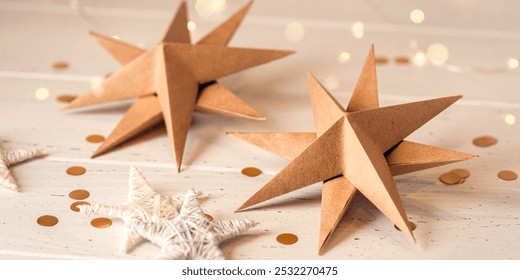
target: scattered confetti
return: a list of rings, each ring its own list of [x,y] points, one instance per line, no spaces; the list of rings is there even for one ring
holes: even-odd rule
[[[445,173],[440,176],[439,179],[439,180],[445,184],[450,185],[458,184],[461,180],[461,178],[458,174],[450,172],[449,173]]]
[[[42,226],[49,227],[56,225],[58,222],[58,218],[54,216],[50,215],[42,215],[44,216],[40,216],[37,220],[37,223]]]
[[[290,245],[294,244],[298,241],[298,237],[294,234],[290,233],[283,233],[279,235],[278,235],[276,239],[279,243],[286,245]]]
[[[70,209],[75,212],[79,212],[81,210],[77,207],[80,205],[91,205],[87,202],[83,201],[79,201],[75,202],[70,205]]]
[[[410,226],[412,231],[413,231],[417,228],[416,224],[410,221],[409,222]],[[401,231],[395,224],[394,226],[397,230]]]
[[[212,221],[215,219],[210,215],[205,213],[204,215],[208,221]]]
[[[450,173],[454,173],[458,175],[459,177],[464,178],[464,179],[469,177],[470,175],[469,171],[465,169],[455,169],[450,172]]]
[[[57,97],[57,101],[61,102],[66,103],[72,102],[77,96],[75,95],[71,95],[63,94],[65,95],[61,95]]]
[[[52,66],[54,69],[59,70],[64,70],[69,68],[69,64],[67,62],[61,61],[57,61],[59,62],[55,62]]]
[[[78,166],[73,166],[71,167],[70,167],[66,170],[67,174],[74,176],[77,176],[82,175],[86,173],[86,169],[84,167]]]
[[[500,179],[508,181],[512,181],[517,179],[518,177],[516,173],[512,171],[508,170],[504,170],[502,171],[501,171],[497,174]]]
[[[476,137],[473,141],[473,143],[475,146],[482,147],[488,147],[496,144],[498,141],[497,139],[491,136],[482,136],[477,138]]]
[[[105,139],[105,137],[101,135],[95,134],[93,134],[86,137],[86,141],[90,142],[91,143],[100,143],[104,141]]]
[[[78,189],[73,191],[72,190],[69,194],[69,197],[76,200],[82,200],[88,198],[90,195],[91,194],[87,191],[82,189]]]
[[[100,218],[96,218],[91,221],[91,225],[96,228],[106,228],[111,226],[112,224],[112,223],[111,219],[102,217]]]
[[[409,57],[403,56],[396,56],[394,60],[396,64],[409,64],[411,61]]]
[[[377,56],[379,57],[375,57],[375,63],[378,64],[387,64],[388,62],[388,58],[383,56]]]
[[[259,169],[254,167],[247,167],[243,169],[242,169],[241,173],[244,175],[251,177],[255,177],[260,175],[263,172]]]

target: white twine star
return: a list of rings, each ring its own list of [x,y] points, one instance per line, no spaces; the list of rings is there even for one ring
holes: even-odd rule
[[[34,158],[44,155],[42,149],[26,150],[4,150],[0,145],[0,186],[4,186],[13,190],[18,191],[19,188],[10,172],[8,168],[12,165]]]
[[[258,224],[249,220],[234,220],[210,221],[204,217],[204,214],[196,199],[196,194],[193,189],[189,189],[185,195],[181,210],[180,215],[172,219],[155,222],[146,223],[142,222],[133,222],[132,228],[139,234],[162,248],[162,253],[161,258],[168,259],[224,259],[224,255],[219,248],[219,243],[237,236]]]
[[[96,205],[79,205],[80,212],[87,214],[93,214],[122,219],[127,227],[123,241],[122,252],[125,253],[129,251],[145,239],[140,236],[129,226],[131,222],[136,221],[147,223],[173,218],[179,215],[184,195],[180,194],[173,196],[165,195],[154,191],[149,183],[138,169],[130,166],[129,183],[129,193],[127,203],[121,204],[116,206]],[[196,193],[197,196],[202,193]]]

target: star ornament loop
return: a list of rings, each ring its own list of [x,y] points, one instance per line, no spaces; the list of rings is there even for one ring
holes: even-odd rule
[[[307,74],[316,132],[312,133],[286,133],[282,132],[252,133],[227,132],[232,135],[292,161],[237,210],[243,210],[260,203],[324,180],[320,222],[319,250],[320,254],[347,210],[354,195],[358,190],[369,200],[413,242],[416,242],[393,178],[395,176],[472,158],[474,155],[444,149],[403,140],[409,135],[462,97],[454,96],[379,108],[374,49],[371,47],[364,67],[346,110],[311,74]]]
[[[252,1],[195,44],[191,44],[190,33],[187,27],[188,21],[186,3],[182,2],[163,39],[153,49],[145,50],[121,41],[92,32],[92,36],[124,67],[109,77],[97,87],[73,100],[67,108],[75,108],[124,99],[136,98],[136,100],[116,127],[94,154],[93,157],[103,154],[164,120],[179,172],[181,165],[188,132],[194,110],[200,110],[238,117],[260,120],[266,119],[228,89],[218,83],[216,79],[290,55],[290,51],[227,47],[229,42],[252,4]]]

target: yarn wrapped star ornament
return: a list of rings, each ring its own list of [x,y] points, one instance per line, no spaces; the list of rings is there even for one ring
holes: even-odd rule
[[[218,260],[225,259],[223,254],[219,247],[220,243],[240,235],[244,232],[257,225],[256,222],[248,220],[215,220],[211,221],[206,218],[196,198],[196,194],[193,189],[189,189],[184,196],[184,201],[181,208],[180,215],[172,219],[146,223],[147,222],[132,222],[132,227],[136,232],[161,248],[161,259],[205,259]]]
[[[99,148],[94,152],[93,157],[100,155],[123,143],[164,120],[169,140],[180,173],[187,136],[194,110],[202,110],[221,114],[260,120],[265,118],[240,99],[228,89],[218,83],[216,79],[289,55],[291,51],[228,47],[227,45],[253,2],[251,2],[195,44],[191,44],[190,33],[186,26],[188,22],[186,5],[183,1],[164,37],[155,47],[148,51],[100,34],[91,33],[102,46],[124,66],[106,79],[97,87],[73,100],[66,108],[75,108],[118,100],[136,98],[136,100],[116,127]]]
[[[171,196],[159,193],[153,190],[150,184],[139,170],[132,166],[130,169],[128,202],[116,206],[96,205],[83,204],[78,206],[81,213],[98,215],[121,219],[123,220],[127,229],[123,239],[122,252],[127,253],[144,240],[130,225],[133,222],[137,221],[145,223],[153,222],[170,219],[178,216],[185,196],[182,194]],[[197,197],[202,193],[196,193]]]
[[[242,210],[275,197],[291,192],[320,181],[324,181],[321,206],[319,245],[319,254],[323,252],[326,242],[330,239],[348,208],[354,195],[359,191],[366,197],[406,235],[411,241],[415,242],[411,227],[392,176],[418,171],[472,158],[476,156],[460,152],[403,140],[407,136],[441,112],[462,96],[455,96],[379,108],[379,103],[374,50],[372,46],[351,99],[346,109],[309,73],[308,81],[316,131],[311,133],[273,132],[248,133],[230,132],[227,133],[292,161],[238,209]]]
[[[19,188],[14,179],[8,168],[13,165],[35,158],[43,156],[44,154],[42,149],[24,150],[19,149],[17,150],[4,150],[0,145],[0,186],[12,189],[13,190],[18,192]]]

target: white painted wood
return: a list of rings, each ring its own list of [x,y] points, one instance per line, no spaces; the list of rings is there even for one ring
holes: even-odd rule
[[[261,224],[244,236],[223,244],[223,250],[230,259],[475,259],[520,259],[520,246],[517,241],[520,230],[520,191],[518,181],[506,182],[498,179],[495,174],[504,168],[520,172],[519,124],[509,125],[504,122],[505,114],[520,116],[519,69],[507,71],[506,60],[518,56],[520,31],[512,29],[520,22],[513,12],[518,9],[517,1],[504,1],[490,9],[487,2],[452,1],[449,8],[438,7],[436,1],[421,2],[427,19],[421,26],[409,22],[410,1],[393,4],[382,1],[329,1],[317,7],[315,1],[281,1],[258,1],[232,41],[232,46],[291,49],[298,50],[297,55],[221,79],[223,83],[269,118],[261,122],[197,113],[189,134],[182,174],[177,174],[165,132],[160,127],[93,161],[89,156],[98,146],[83,139],[93,133],[108,135],[132,102],[120,102],[86,110],[63,111],[56,97],[64,93],[80,94],[106,74],[117,70],[119,66],[88,36],[88,30],[94,27],[70,8],[68,1],[0,1],[0,142],[6,148],[44,148],[48,154],[46,158],[15,166],[12,170],[21,188],[20,194],[0,188],[0,259],[71,259],[154,258],[159,250],[148,243],[126,256],[118,253],[124,226],[117,220],[109,229],[95,229],[88,224],[91,218],[68,210],[72,200],[66,196],[72,189],[85,188],[91,192],[88,202],[114,204],[126,201],[129,165],[138,166],[157,190],[174,194],[192,187],[207,194],[202,207],[217,219],[250,218]],[[336,78],[338,86],[330,91],[346,105],[371,42],[376,44],[376,54],[390,58],[390,64],[377,66],[382,106],[455,94],[465,94],[464,98],[411,136],[410,140],[481,155],[479,159],[398,177],[397,181],[408,216],[419,226],[415,232],[418,245],[413,245],[365,199],[358,194],[323,257],[317,254],[320,195],[321,186],[317,184],[274,200],[257,209],[239,213],[232,212],[283,167],[287,161],[225,135],[223,131],[312,131],[313,125],[305,78],[305,70],[313,71],[322,82]],[[146,47],[159,39],[179,1],[79,1],[88,7],[89,14],[104,26],[100,29]],[[431,43],[443,43],[450,51],[449,64],[465,66],[470,72],[456,73],[432,66],[398,65],[391,61],[397,55],[414,56],[409,40],[416,40],[419,49],[426,50]],[[224,12],[208,18],[199,17],[193,11],[194,1],[190,1],[190,14],[199,26],[193,37],[198,38],[245,2],[229,0]],[[445,186],[437,180],[439,175],[456,167],[468,168],[472,174],[463,185]],[[301,22],[306,29],[304,41],[293,43],[285,39],[285,25],[291,21]],[[498,145],[479,149],[471,144],[472,139],[485,133],[499,138]],[[294,246],[282,246],[275,241],[276,235],[283,232],[294,232],[301,239]],[[36,218],[44,214],[56,215],[60,220],[56,227],[44,228],[36,225]],[[357,20],[364,21],[365,37],[356,40],[350,33],[350,25]],[[246,166],[260,167],[265,173],[255,178],[244,177],[239,171]],[[84,176],[70,177],[64,171],[71,165],[84,165],[88,171]],[[49,88],[50,96],[41,102],[33,94],[38,87]],[[70,70],[54,71],[50,65],[59,60],[70,62]],[[352,59],[340,65],[336,58],[341,51],[348,51]],[[475,67],[500,72],[493,75],[475,72]]]

